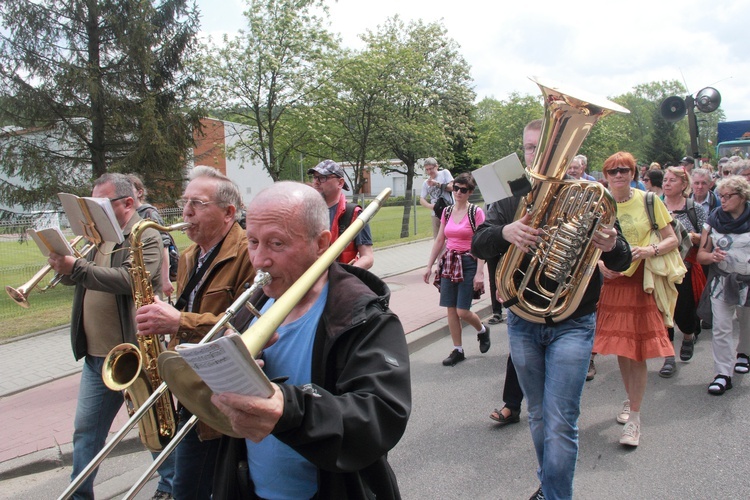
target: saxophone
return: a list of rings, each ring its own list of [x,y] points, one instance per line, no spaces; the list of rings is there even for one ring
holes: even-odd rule
[[[574,97],[549,84],[544,84],[533,78],[543,92],[545,106],[545,114],[535,159],[527,174],[531,181],[531,190],[521,202],[516,213],[515,221],[532,212],[531,226],[542,230],[541,242],[529,256],[514,245],[506,252],[496,272],[497,290],[505,305],[517,315],[533,323],[561,322],[574,313],[581,301],[601,253],[592,243],[593,234],[600,229],[613,227],[616,217],[616,203],[605,187],[597,182],[564,179],[567,167],[591,129],[598,120],[615,112],[630,113],[626,109],[606,99],[580,95]]]
[[[164,350],[162,338],[151,335],[137,335],[138,347],[130,343],[123,343],[113,348],[106,357],[102,371],[103,381],[109,389],[123,392],[128,413],[132,415],[141,406],[162,383],[157,367],[157,358]],[[129,270],[133,297],[136,309],[154,302],[154,296],[150,273],[146,268],[143,259],[142,233],[149,228],[167,232],[186,229],[191,223],[180,223],[165,227],[151,220],[144,219],[135,224],[130,236],[130,249],[131,265]],[[146,448],[155,452],[161,451],[175,434],[177,425],[175,406],[170,392],[166,390],[138,423],[140,438]]]

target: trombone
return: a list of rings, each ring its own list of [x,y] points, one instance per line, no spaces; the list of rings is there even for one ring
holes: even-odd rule
[[[168,389],[167,384],[163,381],[144,402],[123,426],[110,440],[105,446],[91,461],[68,486],[57,500],[69,499],[85,480],[113,450],[125,436],[146,414],[150,409]],[[272,281],[269,273],[258,271],[253,282],[227,309],[222,317],[203,338],[199,343],[203,344],[209,341],[227,325],[233,328],[230,322],[245,305],[255,316],[260,315],[248,301],[255,292]],[[173,449],[179,443],[177,437],[185,434],[180,431],[170,442],[164,451]],[[159,465],[167,458],[166,454]],[[190,428],[195,425],[194,421]]]
[[[30,293],[53,268],[48,264],[40,269],[31,279],[16,289],[8,285],[4,288],[15,303],[24,308],[29,308],[28,297]],[[63,276],[57,272],[47,285],[39,289],[42,292],[54,287],[61,281]],[[79,251],[75,250],[75,256],[79,258],[85,257],[92,249],[97,246],[92,243],[88,243]],[[83,236],[78,236],[69,243],[74,248],[83,238]]]

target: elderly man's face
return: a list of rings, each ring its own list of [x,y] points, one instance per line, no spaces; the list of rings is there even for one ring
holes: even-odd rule
[[[569,166],[567,173],[572,177],[576,179],[580,179],[582,177],[584,170],[582,163],[578,160],[573,160]]]
[[[253,200],[248,209],[246,222],[249,256],[254,268],[264,270],[271,275],[272,281],[262,289],[270,298],[278,298],[292,286],[328,247],[331,232],[325,231],[312,240],[298,213],[299,208],[277,203],[272,200]]]
[[[216,202],[215,196],[216,192],[216,182],[208,177],[198,177],[188,184],[183,195],[183,200],[190,201],[183,207],[183,220],[192,224],[185,232],[189,239],[197,244],[205,251],[217,243],[225,233],[227,225],[234,217],[234,207],[220,207]]]
[[[711,180],[707,176],[698,174],[693,176],[691,185],[694,196],[696,198],[703,200],[709,191],[712,184]]]

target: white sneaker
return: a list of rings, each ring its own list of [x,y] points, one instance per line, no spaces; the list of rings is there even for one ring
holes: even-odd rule
[[[630,409],[630,403],[628,399],[623,402],[623,407],[620,413],[616,416],[616,421],[621,424],[625,424],[629,421]]]
[[[636,447],[639,445],[640,433],[640,425],[630,422],[628,422],[625,426],[623,430],[622,435],[619,441],[621,444],[629,446]]]

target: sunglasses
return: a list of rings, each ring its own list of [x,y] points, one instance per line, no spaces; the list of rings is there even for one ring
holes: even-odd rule
[[[469,192],[471,190],[467,187],[461,187],[457,185],[453,185],[453,191],[456,192],[460,191],[460,192],[465,194]]]
[[[612,169],[606,170],[606,173],[611,176],[614,176],[618,174],[624,174],[632,172],[629,168],[625,167],[617,167]]]

